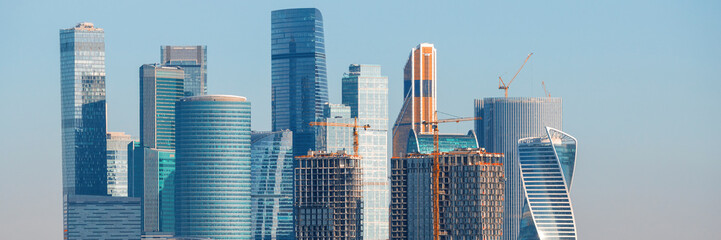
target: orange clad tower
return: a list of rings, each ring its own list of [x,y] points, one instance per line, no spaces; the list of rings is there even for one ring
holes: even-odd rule
[[[404,69],[404,103],[393,128],[393,157],[402,157],[406,152],[408,137],[411,130],[419,134],[426,133],[432,133],[431,126],[422,124],[425,121],[432,122],[436,121],[435,112],[437,108],[436,103],[436,50],[433,44],[427,43],[421,43],[417,47],[412,49]]]

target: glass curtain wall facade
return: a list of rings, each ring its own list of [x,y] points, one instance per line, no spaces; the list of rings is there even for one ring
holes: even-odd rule
[[[524,196],[518,162],[517,144],[519,139],[544,135],[546,126],[558,129],[562,129],[562,100],[558,98],[545,98],[487,98],[475,101],[475,116],[483,119],[475,121],[475,125],[479,146],[485,148],[487,151],[506,154],[503,163],[505,167],[506,181],[504,207],[503,239],[510,240],[517,240],[520,229],[520,220],[522,216],[522,211]]]
[[[318,149],[322,151],[333,152],[343,151],[349,154],[355,154],[353,151],[354,140],[352,128],[348,127],[330,126],[316,126],[316,134],[317,138],[316,143]],[[325,104],[324,109],[323,121],[329,123],[353,124],[356,122],[351,117],[351,108],[342,104]]]
[[[207,46],[196,45],[198,46],[161,46],[161,61],[160,63],[166,66],[175,66],[180,67],[185,71],[184,84],[184,96],[194,96],[207,94]]]
[[[300,8],[298,9],[287,9],[272,11],[271,17],[272,89],[271,93],[272,111],[272,131],[278,131],[288,129],[293,131],[294,143],[294,156],[304,155],[310,150],[316,150],[316,132],[308,123],[321,120],[323,115],[323,105],[328,102],[328,92],[326,70],[326,59],[324,42],[323,20],[320,10],[313,8]]]
[[[412,49],[410,55],[404,68],[404,102],[395,123],[393,127],[393,157],[401,157],[405,155],[407,141],[410,130],[414,130],[419,134],[433,133],[429,125],[420,124],[425,121],[433,122],[437,119],[435,113],[437,109],[436,88],[436,50],[433,44],[427,43],[421,43],[417,47]]]
[[[131,136],[121,132],[107,132],[107,175],[108,189],[107,194],[111,196],[122,197],[128,197],[128,144],[133,142]]]
[[[177,237],[224,239],[252,239],[251,226],[251,104],[244,97],[225,95],[202,95],[182,98],[177,104],[176,127],[177,125],[177,155],[175,179],[176,185],[176,225],[175,232]]]
[[[448,152],[460,148],[479,148],[476,137],[472,130],[465,135],[459,134],[439,134],[439,152]],[[410,131],[406,153],[414,153],[429,154],[434,151],[434,139],[433,134],[418,134],[413,130]]]
[[[106,122],[105,56],[104,29],[95,27],[92,23],[84,22],[78,24],[74,27],[60,30],[61,106],[63,194],[102,195],[107,195]]]
[[[388,239],[389,229],[388,216],[388,210],[390,202],[390,191],[388,177],[388,160],[387,145],[388,123],[388,78],[381,75],[381,65],[350,64],[348,73],[342,78],[342,103],[350,107],[350,118],[357,118],[359,125],[370,125],[370,130],[359,130],[359,155],[361,155],[363,212],[363,239],[370,240],[383,240]]]
[[[251,177],[252,187],[251,191],[253,239],[260,240],[290,240],[295,239],[293,228],[293,166],[292,143],[292,132],[288,130],[277,132],[252,132],[251,137],[251,145],[252,173]]]
[[[518,140],[519,167],[522,175],[522,180],[525,197],[519,235],[519,239],[525,240],[538,239],[566,239],[573,240],[577,239],[575,220],[570,197],[570,192],[576,160],[577,139],[559,130],[546,127],[547,136],[543,137],[526,138]]]
[[[174,232],[174,204],[175,138],[175,117],[176,113],[175,104],[184,94],[184,72],[182,68],[164,66],[157,64],[144,64],[140,68],[140,139],[142,150],[135,149],[142,153],[143,175],[143,232]]]

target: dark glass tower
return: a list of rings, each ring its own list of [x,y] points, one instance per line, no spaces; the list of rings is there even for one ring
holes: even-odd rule
[[[326,69],[326,62],[322,16],[319,10],[314,8],[304,8],[300,9],[286,9],[273,11],[271,15],[272,92],[272,112],[273,132],[288,129],[293,131],[294,156],[305,155],[307,151],[316,149],[315,130],[307,124],[322,118],[324,105],[328,100]]]
[[[166,66],[174,66],[181,67],[185,71],[184,86],[184,96],[194,96],[207,94],[207,46],[196,45],[198,46],[161,46],[161,61],[160,63]]]
[[[95,28],[92,23],[83,22],[78,24],[73,28],[60,30],[61,109],[63,188],[63,194],[76,195],[107,195],[106,132],[105,54],[104,35],[104,30],[100,28]]]

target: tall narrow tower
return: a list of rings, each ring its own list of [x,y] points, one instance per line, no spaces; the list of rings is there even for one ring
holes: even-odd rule
[[[404,69],[404,103],[393,128],[393,157],[400,157],[405,154],[406,144],[410,130],[412,129],[419,133],[431,133],[432,129],[429,125],[420,124],[425,121],[436,121],[435,112],[437,108],[436,99],[436,50],[433,44],[427,43],[421,43],[417,47],[412,49]]]
[[[287,9],[272,11],[271,18],[272,91],[272,131],[279,131],[288,129],[293,131],[293,138],[294,156],[305,155],[307,151],[316,149],[316,137],[315,130],[308,123],[322,119],[324,104],[328,102],[328,95],[326,71],[326,59],[324,45],[323,19],[320,10],[313,8],[300,8],[298,9]]]
[[[104,29],[94,27],[93,23],[83,22],[72,28],[60,30],[61,105],[63,194],[100,195],[107,195],[106,132],[105,52]]]

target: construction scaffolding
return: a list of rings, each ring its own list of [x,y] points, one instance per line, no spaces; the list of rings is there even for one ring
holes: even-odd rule
[[[337,153],[315,152],[311,151],[305,156],[299,156],[295,158],[294,203],[296,240],[344,239],[348,240],[355,239],[362,239],[362,192],[361,157],[349,155],[342,151]]]

